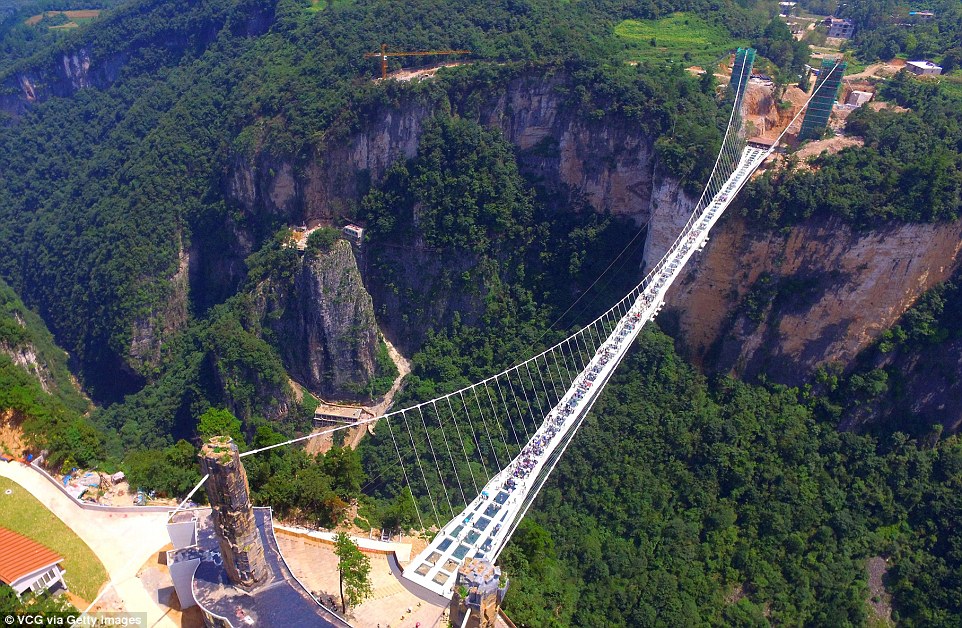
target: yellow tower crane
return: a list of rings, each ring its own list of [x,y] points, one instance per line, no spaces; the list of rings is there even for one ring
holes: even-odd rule
[[[363,58],[370,58],[377,57],[381,59],[382,80],[387,78],[387,63],[388,57],[423,56],[438,55],[471,54],[470,50],[448,50],[426,51],[396,52],[388,52],[386,44],[382,44],[380,52],[365,53]]]

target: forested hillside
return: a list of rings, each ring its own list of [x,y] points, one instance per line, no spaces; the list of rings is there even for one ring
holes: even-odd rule
[[[230,226],[216,177],[232,147],[264,142],[295,152],[340,115],[357,90],[352,84],[363,62],[360,53],[386,34],[365,29],[397,25],[403,16],[373,15],[374,7],[338,7],[315,16],[294,3],[281,3],[274,32],[258,40],[243,36],[252,15],[272,16],[274,6],[237,6],[224,2],[178,8],[158,2],[139,2],[107,20],[84,41],[83,33],[62,45],[66,50],[82,48],[102,67],[118,57],[129,57],[115,77],[97,74],[86,80],[113,83],[84,91],[69,101],[55,100],[30,110],[4,132],[3,151],[9,177],[4,177],[5,241],[15,248],[6,258],[4,273],[26,298],[39,306],[64,345],[74,352],[85,374],[85,383],[99,398],[112,399],[141,385],[164,339],[187,323],[187,297],[171,279],[178,273],[178,261],[191,252],[196,260],[225,247],[238,246],[223,229]],[[462,27],[445,28],[445,37],[462,46],[481,35],[468,15],[461,18]],[[260,215],[237,227],[261,243],[279,225]],[[331,35],[338,50],[304,46],[299,42],[329,31],[328,25],[344,33]],[[63,285],[85,285],[90,276],[99,295],[94,304],[83,294],[62,293]],[[126,370],[128,379],[108,378],[121,388],[114,391],[95,381],[96,372]],[[500,58],[527,57],[514,47],[497,46]],[[66,203],[89,209],[86,216],[60,210]],[[189,237],[201,226],[213,228],[210,237]],[[43,53],[30,62],[43,70],[50,53]],[[129,42],[129,30],[139,20],[138,41]],[[424,22],[442,19],[436,12],[424,10]],[[78,231],[80,238],[66,243],[61,234]],[[503,36],[524,32],[523,28],[508,26]],[[431,36],[425,32],[422,42],[398,42],[423,47]],[[192,295],[204,308],[212,304],[201,295]],[[41,214],[30,211],[37,203],[49,209]],[[154,74],[161,66],[171,68],[161,76]],[[180,33],[173,42],[165,33]],[[100,224],[97,233],[85,226]],[[452,5],[450,16],[461,15]]]
[[[833,423],[819,420],[810,406],[817,401],[791,388],[750,386],[724,377],[710,382],[678,359],[669,338],[655,331],[646,332],[578,437],[579,441],[560,463],[529,520],[522,525],[502,559],[517,587],[507,598],[510,616],[529,625],[594,625],[600,616],[615,625],[755,625],[782,624],[827,626],[862,625],[867,619],[865,558],[880,554],[892,560],[889,583],[899,624],[953,626],[962,619],[958,573],[962,564],[955,521],[962,512],[962,443],[958,438],[910,440],[898,432],[879,438],[835,431]]]
[[[755,220],[768,221],[773,227],[793,224],[814,215],[837,216],[861,229],[867,229],[890,221],[941,222],[955,220],[962,212],[962,97],[952,95],[938,83],[917,81],[903,71],[880,86],[880,96],[910,111],[858,109],[846,120],[846,133],[863,138],[866,145],[817,158],[813,168],[793,168],[797,162],[755,181],[747,190],[745,204],[748,215]]]
[[[90,464],[105,458],[100,436],[83,416],[90,408],[88,400],[82,396],[67,366],[67,355],[58,347],[41,319],[24,305],[9,286],[0,281],[0,426],[6,434],[25,433],[24,443],[19,438],[3,445],[4,453],[20,456],[24,446],[36,452],[46,448],[52,450],[52,464]]]
[[[133,0],[115,4],[95,22],[54,34],[27,30],[20,18],[53,5],[32,2],[0,15],[0,249],[0,369],[0,410],[14,411],[34,449],[50,448],[53,464],[124,468],[134,484],[180,496],[197,481],[196,448],[207,436],[228,432],[244,448],[265,446],[308,431],[317,396],[368,401],[389,386],[379,332],[412,357],[413,371],[396,403],[421,400],[483,378],[591,320],[641,278],[645,242],[665,213],[685,206],[710,172],[730,106],[711,71],[699,76],[683,69],[739,41],[758,46],[780,81],[793,80],[807,59],[808,46],[794,41],[769,1],[492,0],[477,1]],[[866,622],[865,559],[886,557],[897,618],[909,625],[958,625],[961,453],[959,441],[919,422],[904,392],[929,369],[942,372],[951,388],[960,337],[958,282],[935,289],[856,362],[823,369],[808,387],[793,388],[699,373],[676,355],[671,339],[652,329],[622,368],[502,558],[513,581],[506,608],[526,625],[859,625]],[[866,144],[765,175],[750,186],[742,214],[760,229],[785,230],[814,217],[833,217],[859,231],[881,224],[956,221],[960,208],[959,101],[939,87],[899,76],[880,92],[911,112],[860,110],[848,125]],[[389,440],[380,432],[354,449],[336,447],[322,457],[281,448],[248,465],[254,500],[290,520],[333,527],[355,511],[358,526],[413,525],[412,508],[422,496],[405,493]],[[468,48],[472,54],[430,80],[374,82],[380,68],[362,55],[383,43],[397,50]],[[689,28],[721,39],[688,52],[664,30]],[[41,353],[52,387],[13,357],[27,344]],[[367,232],[359,246],[337,241],[335,227],[357,221]],[[290,229],[306,223],[325,226],[298,251]],[[757,313],[778,302],[778,291],[757,290]],[[56,341],[92,405],[74,389]],[[928,345],[944,351],[934,363],[919,352]],[[837,431],[838,426],[867,426],[872,435]]]
[[[190,422],[210,403],[249,408],[250,416],[270,417],[278,411],[266,391],[284,389],[277,376],[242,366],[279,360],[240,307],[225,302],[249,285],[244,260],[271,240],[279,227],[298,223],[304,216],[245,212],[228,199],[225,178],[236,159],[254,151],[284,156],[300,168],[318,146],[359,125],[363,113],[399,98],[396,87],[368,83],[374,69],[361,54],[385,38],[402,47],[469,47],[479,65],[448,84],[455,97],[518,71],[516,65],[486,66],[485,61],[517,62],[552,72],[563,68],[574,77],[573,94],[593,116],[620,115],[650,129],[665,163],[695,187],[712,160],[696,157],[687,147],[717,141],[713,101],[702,96],[696,81],[675,73],[676,90],[658,89],[666,70],[605,65],[619,45],[610,32],[619,17],[644,17],[652,8],[622,9],[615,3],[558,6],[553,2],[478,7],[475,3],[337,3],[320,11],[308,11],[300,2],[201,2],[187,4],[142,0],[117,8],[95,25],[72,33],[0,73],[4,102],[10,115],[0,136],[0,155],[6,174],[0,187],[2,257],[0,272],[30,305],[39,311],[62,345],[70,351],[85,389],[101,404],[111,405],[134,393],[129,402],[109,412],[103,423],[119,430],[128,425],[127,445],[168,442],[191,431]],[[264,385],[225,386],[234,377],[209,377],[210,361],[229,350],[240,372],[257,373]],[[762,17],[738,7],[715,17],[746,36],[755,31]],[[255,392],[246,399],[225,399],[226,390]],[[344,219],[360,216],[358,207],[338,210]],[[571,301],[567,295],[556,294],[557,306]],[[138,415],[136,429],[123,415]],[[662,136],[669,124],[676,134]]]

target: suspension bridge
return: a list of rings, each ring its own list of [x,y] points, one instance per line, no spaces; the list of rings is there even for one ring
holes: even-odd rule
[[[710,231],[758,167],[768,157],[822,87],[824,80],[818,82],[812,95],[773,144],[764,148],[747,144],[742,122],[744,98],[756,51],[750,49],[737,50],[728,91],[732,106],[723,140],[707,184],[683,228],[665,254],[636,287],[602,315],[553,346],[497,374],[453,392],[399,410],[240,454],[241,458],[343,429],[378,421],[378,436],[390,439],[403,480],[416,497],[416,514],[422,529],[436,531],[431,542],[404,569],[403,578],[447,599],[453,596],[458,569],[465,559],[482,558],[494,562],[527,512],[613,374],[646,323],[658,314],[670,289],[694,254],[706,246]]]

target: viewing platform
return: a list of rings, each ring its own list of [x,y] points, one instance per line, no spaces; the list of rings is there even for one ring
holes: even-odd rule
[[[280,553],[274,533],[270,507],[257,507],[253,509],[259,537],[263,545],[268,574],[265,581],[249,592],[230,584],[209,508],[178,513],[171,525],[181,527],[180,531],[190,533],[193,526],[192,544],[167,552],[168,564],[181,604],[186,606],[184,593],[186,589],[203,612],[208,625],[237,628],[255,625],[262,626],[309,626],[343,628],[351,626],[333,611],[321,605],[294,576]],[[177,545],[176,532],[170,535]]]

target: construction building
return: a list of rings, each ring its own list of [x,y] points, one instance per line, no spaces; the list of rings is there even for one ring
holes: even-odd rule
[[[846,62],[833,59],[823,59],[815,86],[815,91],[806,111],[798,138],[799,140],[820,139],[826,128],[841,86],[841,80],[847,66]]]
[[[846,100],[846,104],[856,107],[859,107],[871,100],[874,94],[872,92],[853,90],[848,96]]]
[[[749,80],[752,76],[752,69],[756,54],[756,50],[752,48],[737,48],[735,55],[731,80],[729,87],[736,95],[736,99],[743,95]]]
[[[847,39],[852,37],[854,33],[854,23],[850,20],[842,18],[832,17],[827,17],[824,23],[828,28],[828,37]]]
[[[342,406],[323,403],[318,404],[314,414],[313,420],[316,427],[347,425],[356,423],[366,416],[373,417],[373,415],[362,407],[352,406]]]
[[[920,60],[916,61],[906,61],[906,69],[913,74],[920,76],[936,76],[941,75],[943,68],[930,61],[924,60]]]

